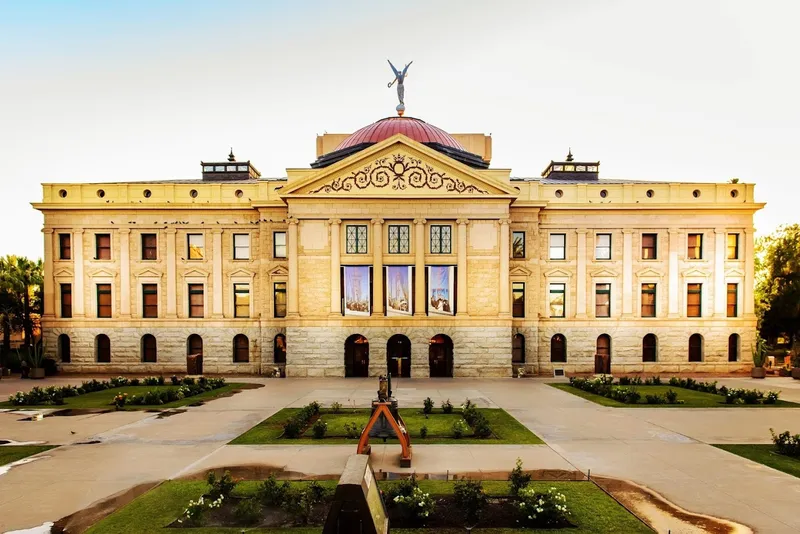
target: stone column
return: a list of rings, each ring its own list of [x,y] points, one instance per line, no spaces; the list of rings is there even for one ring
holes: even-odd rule
[[[674,229],[669,229],[668,274],[668,318],[675,318],[679,317],[678,301],[680,290],[679,284],[678,267],[679,242],[680,234],[678,230]]]
[[[45,228],[41,231],[44,233],[44,257],[43,280],[43,317],[48,318],[55,316],[55,293],[53,273],[53,257],[54,253],[53,242],[53,234],[54,232],[52,228]]]
[[[169,228],[164,231],[166,235],[166,267],[167,271],[166,286],[167,308],[166,317],[171,318],[177,318],[177,313],[176,303],[177,299],[177,289],[176,266],[177,261],[176,250],[176,234],[177,230],[174,228]]]
[[[576,307],[576,319],[585,319],[587,316],[587,256],[586,243],[587,229],[580,229],[575,232],[577,232],[577,271],[576,282],[577,286],[576,297],[577,302]]]
[[[287,302],[287,317],[295,317],[299,316],[299,289],[298,285],[299,281],[298,242],[298,220],[293,218],[287,219],[288,227],[288,263],[289,271],[288,275]]]
[[[713,315],[716,317],[726,317],[726,295],[725,272],[726,240],[726,233],[724,228],[715,228],[714,267],[714,276],[713,280],[714,286],[714,293],[713,297],[714,309]]]
[[[415,252],[415,269],[416,273],[415,277],[414,302],[414,316],[425,316],[427,308],[426,302],[427,300],[425,284],[425,229],[426,219],[419,218],[414,220],[415,228],[414,246]]]
[[[223,285],[222,243],[222,229],[214,229],[212,232],[212,240],[213,244],[212,257],[213,264],[212,271],[213,288],[212,297],[212,317],[217,318],[223,317],[223,294],[224,290]]]
[[[509,271],[510,251],[509,219],[499,219],[500,241],[500,268],[499,285],[500,303],[499,314],[502,318],[510,316],[510,275]]]
[[[633,281],[632,264],[633,258],[632,235],[633,231],[626,228],[623,232],[623,265],[622,288],[622,294],[623,298],[622,305],[622,316],[626,318],[632,317],[633,311]]]
[[[130,318],[131,314],[131,288],[130,265],[130,229],[126,228],[119,229],[120,243],[120,314],[122,318]]]
[[[330,226],[330,241],[331,259],[330,263],[331,289],[330,314],[336,316],[340,316],[342,312],[341,297],[341,254],[340,250],[341,240],[340,234],[341,224],[341,219],[330,219],[328,222]]]
[[[84,280],[84,267],[83,230],[79,229],[73,231],[72,246],[72,253],[74,269],[72,293],[73,309],[73,317],[85,317],[84,299],[85,295]]]
[[[383,315],[384,311],[383,290],[383,258],[382,231],[383,219],[372,219],[373,229],[373,285],[372,306],[374,315]]]
[[[468,219],[457,219],[458,226],[457,243],[458,250],[457,253],[457,301],[456,305],[457,311],[457,316],[468,316],[468,297],[467,254],[467,226],[469,223]]]
[[[744,317],[751,319],[755,319],[754,310],[755,259],[754,234],[752,228],[744,229],[744,234],[745,274],[743,282],[743,295]]]

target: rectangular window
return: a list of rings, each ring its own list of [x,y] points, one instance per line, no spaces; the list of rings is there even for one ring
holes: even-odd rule
[[[204,318],[204,288],[203,284],[188,284],[189,300],[189,318]]]
[[[512,313],[513,317],[521,318],[525,317],[525,283],[521,282],[512,282]]]
[[[111,284],[97,284],[97,318],[112,318],[112,301]]]
[[[346,254],[367,254],[367,245],[368,227],[365,225],[346,225]]]
[[[143,305],[142,314],[143,318],[158,318],[158,297],[157,284],[142,284],[142,299]]]
[[[703,234],[688,234],[688,246],[687,255],[688,259],[702,259],[702,242]]]
[[[732,233],[727,235],[727,260],[739,260],[739,233]]]
[[[595,259],[600,260],[611,260],[611,234],[596,234]]]
[[[550,318],[561,318],[565,317],[565,283],[551,283],[549,286],[549,296]]]
[[[408,254],[410,250],[410,242],[409,237],[410,233],[410,229],[408,225],[388,225],[388,252],[391,254]]]
[[[596,294],[595,303],[596,307],[595,314],[596,317],[610,317],[610,298],[611,284],[607,283],[602,283],[600,284],[596,284]]]
[[[657,259],[657,234],[651,233],[646,234],[642,234],[642,250],[641,254],[643,260],[652,260]]]
[[[286,232],[273,232],[273,258],[287,258],[287,247]]]
[[[641,317],[656,317],[656,283],[644,283],[641,287]]]
[[[452,254],[451,241],[451,225],[431,225],[430,230],[430,252],[433,254]]]
[[[274,316],[277,318],[281,318],[286,317],[286,282],[276,282],[274,285],[274,293],[273,297],[274,303]]]
[[[61,304],[61,314],[60,314],[62,318],[72,318],[72,297],[71,284],[60,284]]]
[[[204,260],[204,234],[187,234],[187,240],[188,260]]]
[[[71,235],[67,233],[62,233],[58,234],[59,238],[59,259],[64,260],[71,260]]]
[[[233,258],[239,260],[246,260],[250,259],[250,234],[233,234]]]
[[[96,234],[96,254],[95,259],[100,260],[111,260],[111,239],[110,234]]]
[[[157,260],[157,238],[156,234],[141,234],[141,244],[142,260]]]
[[[702,284],[694,283],[690,284],[687,284],[687,317],[701,317],[702,295]]]
[[[234,284],[234,317],[239,318],[246,318],[250,317],[250,297],[249,284],[243,283]]]
[[[734,283],[727,283],[727,317],[738,317],[738,284]]]
[[[566,257],[565,253],[566,243],[566,234],[550,234],[549,238],[550,242],[549,259],[554,260],[564,260]]]
[[[525,232],[520,231],[512,232],[512,257],[516,259],[525,259]]]

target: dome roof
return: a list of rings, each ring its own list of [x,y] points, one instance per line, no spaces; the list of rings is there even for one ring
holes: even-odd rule
[[[423,120],[410,117],[387,117],[360,129],[343,140],[334,151],[338,151],[366,143],[377,143],[399,133],[421,143],[434,143],[446,147],[464,151],[464,147],[449,134],[437,127],[427,123]]]

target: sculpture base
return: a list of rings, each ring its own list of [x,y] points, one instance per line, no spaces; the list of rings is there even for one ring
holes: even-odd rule
[[[398,115],[402,117],[404,115],[405,109],[405,108],[404,104],[399,104],[396,108]]]

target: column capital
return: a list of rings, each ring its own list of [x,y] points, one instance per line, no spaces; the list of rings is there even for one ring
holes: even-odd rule
[[[681,232],[680,231],[679,229],[678,229],[671,228],[667,229],[668,233],[672,236],[672,235],[676,235]]]
[[[415,225],[423,225],[427,223],[426,219],[422,218],[417,218],[413,220],[413,221]]]
[[[295,218],[291,217],[286,219],[286,224],[290,225],[297,225],[299,222],[299,220]]]
[[[498,220],[498,224],[502,226],[508,226],[510,223],[510,219],[504,218]]]
[[[468,225],[470,222],[470,220],[466,218],[459,218],[461,219],[457,219],[456,223],[459,225]]]
[[[75,228],[77,229],[73,229],[72,232],[73,234],[77,234],[79,235],[84,233],[86,231],[82,228]]]
[[[339,225],[342,223],[341,219],[330,219],[327,221],[329,225]]]
[[[381,225],[384,223],[384,219],[380,218],[374,218],[376,219],[371,219],[371,223],[374,225]]]
[[[212,234],[216,235],[218,234],[222,234],[224,230],[219,228],[216,228],[212,229]]]
[[[120,228],[118,231],[119,233],[123,235],[127,235],[131,232],[130,228],[126,228],[128,227],[124,228]]]
[[[43,234],[50,235],[54,233],[54,229],[52,228],[44,228],[41,230]]]
[[[629,234],[633,234],[634,232],[634,230],[630,229],[623,229],[622,232],[625,235]]]
[[[589,231],[588,229],[579,229],[575,230],[578,235],[585,235],[590,232]]]
[[[166,228],[165,230],[164,228],[164,233],[169,235],[172,234],[174,234],[173,235],[177,233],[177,229],[175,228]]]
[[[716,227],[718,228],[714,228],[715,235],[716,234],[724,234],[728,231],[727,230],[726,228]]]

